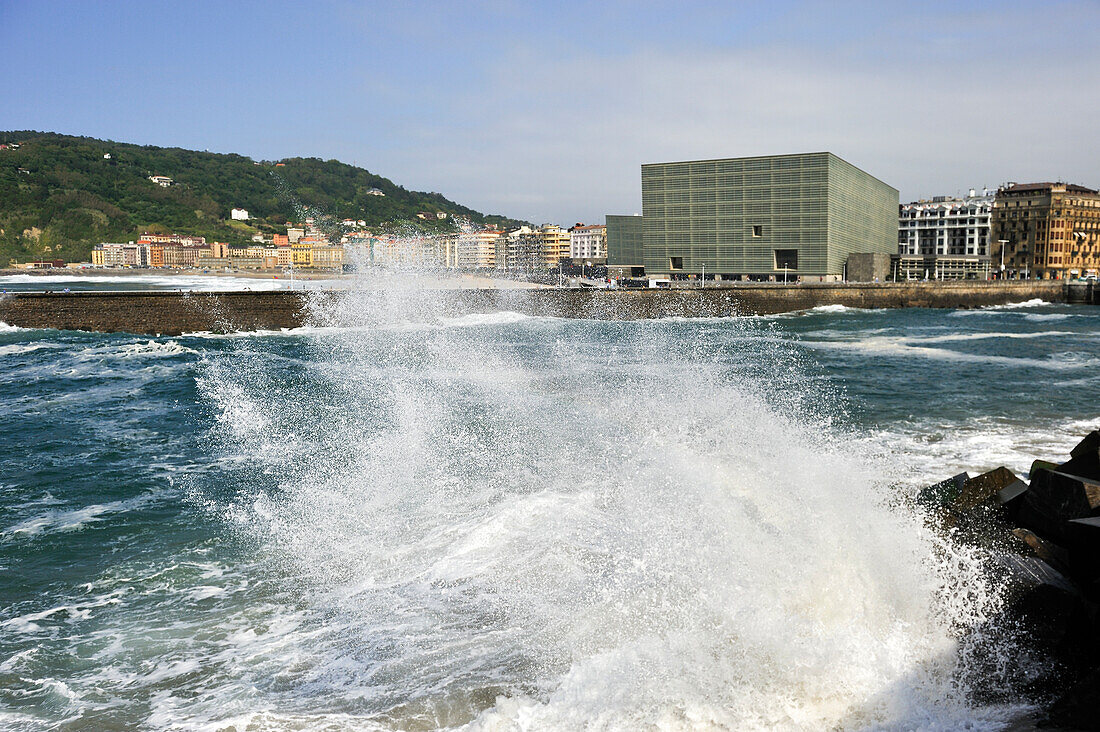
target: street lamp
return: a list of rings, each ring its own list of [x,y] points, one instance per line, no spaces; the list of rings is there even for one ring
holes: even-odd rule
[[[1000,247],[1000,279],[1004,279],[1005,276],[1004,253],[1005,246],[1009,243],[1009,240],[999,239],[998,242],[1001,246]]]
[[[701,284],[701,288],[705,288],[705,277],[706,279],[705,270],[705,263],[702,263],[702,273],[700,282]]]

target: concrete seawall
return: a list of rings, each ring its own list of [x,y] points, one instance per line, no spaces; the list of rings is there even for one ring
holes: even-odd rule
[[[1011,303],[1039,298],[1049,302],[1065,302],[1064,284],[1052,280],[997,283],[921,283],[778,285],[751,285],[705,290],[457,290],[424,292],[424,296],[454,315],[510,310],[527,314],[577,318],[631,319],[773,314],[807,309],[824,305],[842,305],[855,308],[970,308]],[[345,297],[371,297],[371,293],[278,291],[217,293],[127,292],[15,293],[0,296],[0,322],[20,327],[172,335],[190,332],[274,329],[335,324],[326,318],[325,301]]]

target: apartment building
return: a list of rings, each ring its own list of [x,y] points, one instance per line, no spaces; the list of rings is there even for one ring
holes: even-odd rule
[[[894,280],[934,279],[939,280],[966,279],[990,279],[990,258],[991,226],[994,198],[987,190],[979,193],[972,188],[967,196],[960,198],[940,196],[904,204],[899,207],[898,232],[898,255],[894,261]]]
[[[1002,277],[1020,278],[1062,279],[1094,274],[1100,269],[1100,192],[1080,185],[1061,182],[1023,184],[1011,183],[997,190],[992,217],[991,258],[993,267]]]
[[[463,232],[456,235],[457,261],[457,267],[461,269],[494,269],[496,265],[497,244],[504,232],[494,230],[473,232]]]
[[[578,223],[569,229],[570,239],[570,257],[574,260],[589,262],[596,260],[605,260],[607,256],[607,225],[586,225]]]

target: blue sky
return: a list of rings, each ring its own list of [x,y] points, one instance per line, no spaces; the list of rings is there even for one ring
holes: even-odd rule
[[[605,213],[640,213],[639,164],[654,161],[829,150],[899,188],[903,200],[1025,180],[1067,180],[1100,187],[1100,42],[1100,2],[1083,0],[1060,2],[696,2],[451,2],[125,2],[0,0],[0,129],[40,129],[140,143],[238,153],[265,159],[311,155],[353,162],[414,189],[438,191],[476,209],[543,222],[602,222]]]

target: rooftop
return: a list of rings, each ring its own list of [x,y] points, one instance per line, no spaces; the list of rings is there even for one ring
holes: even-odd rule
[[[1074,184],[1059,182],[1039,182],[1022,184],[1011,183],[1002,188],[1001,191],[1007,193],[1026,193],[1036,191],[1049,191],[1053,189],[1065,190],[1066,192],[1075,193],[1098,194],[1097,190]]]

